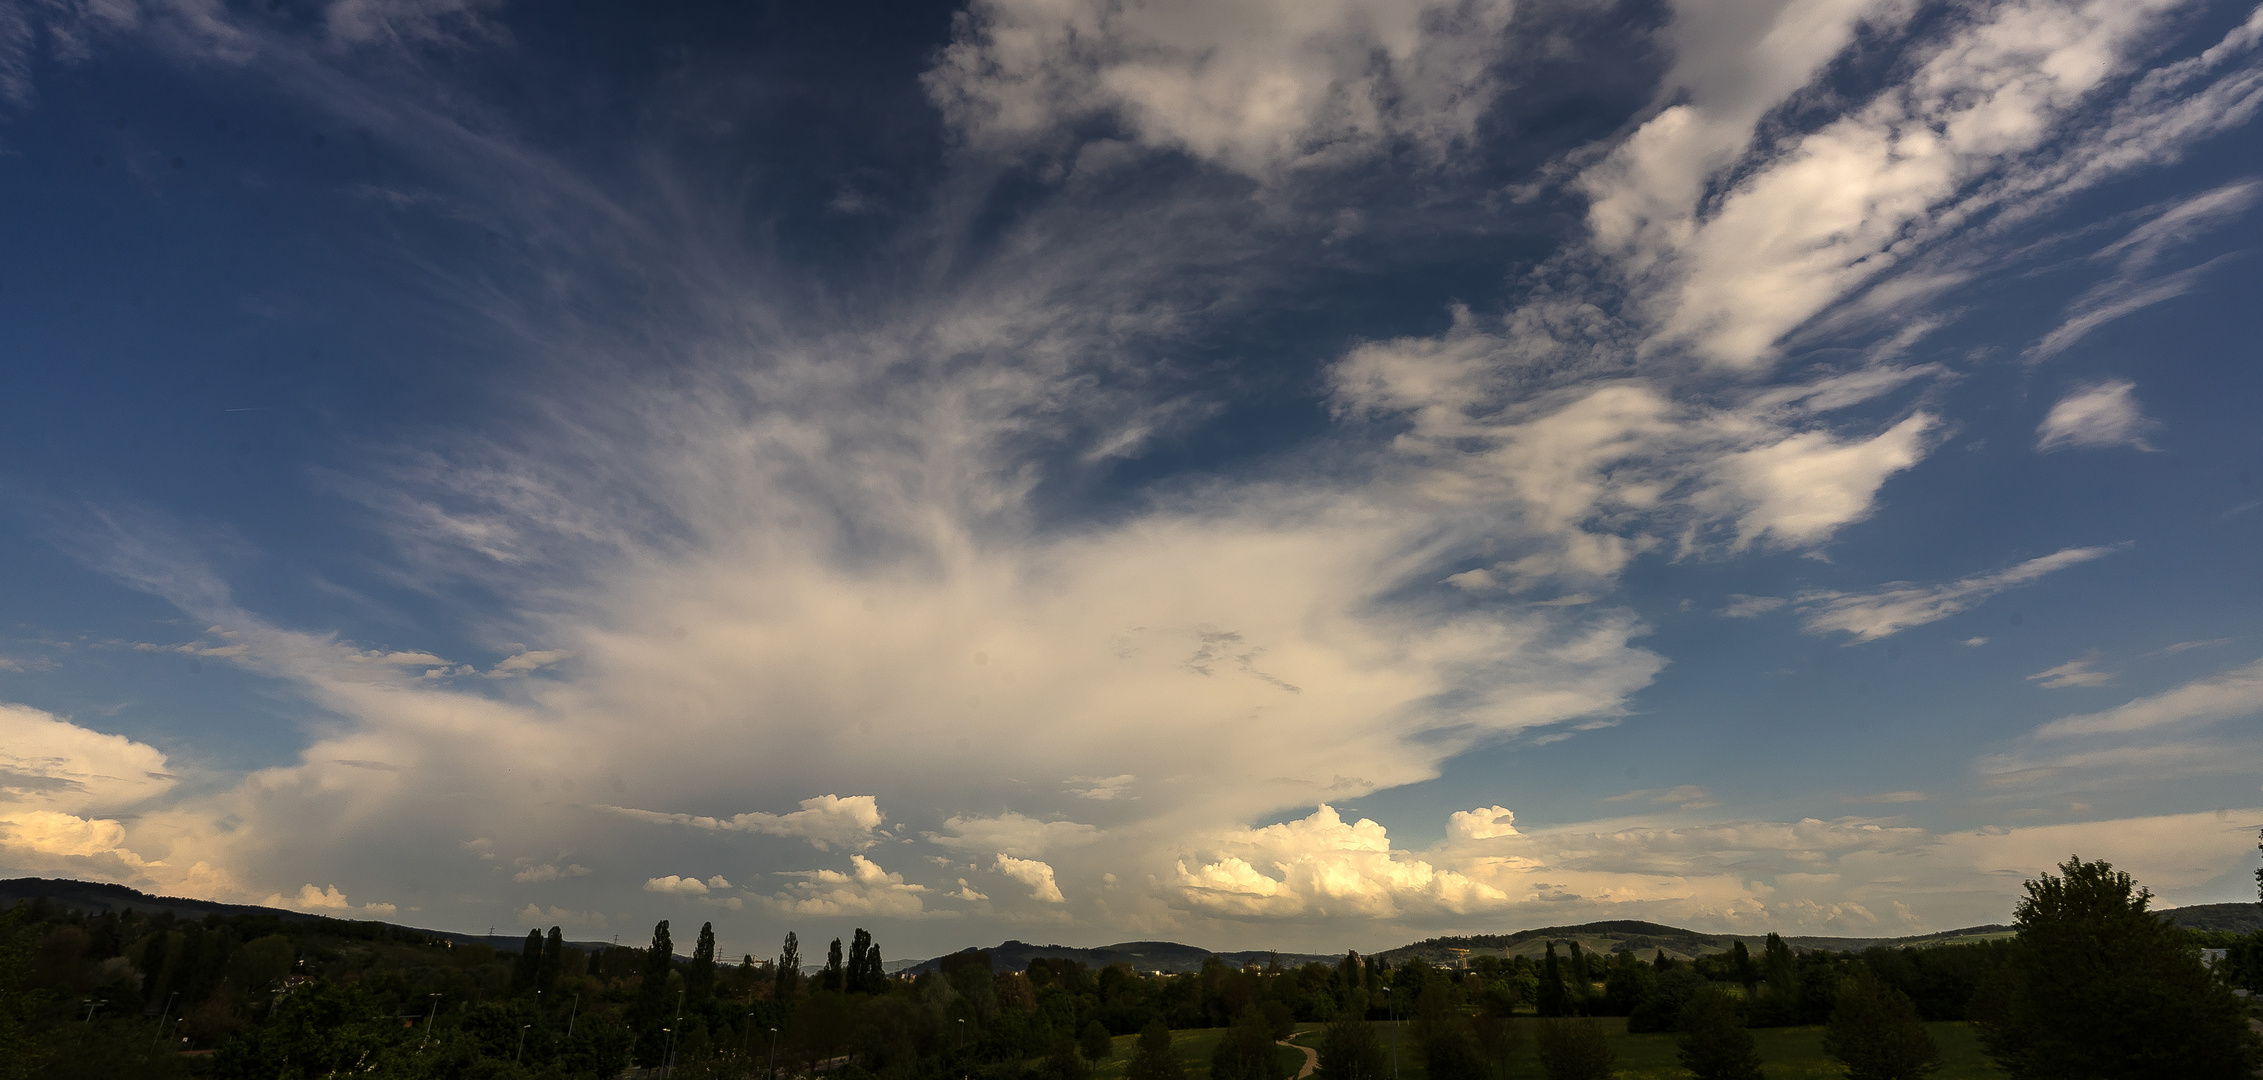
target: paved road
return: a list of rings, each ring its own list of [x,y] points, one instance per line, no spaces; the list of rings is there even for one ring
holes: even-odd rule
[[[1297,1074],[1295,1080],[1303,1080],[1313,1075],[1317,1067],[1318,1055],[1315,1049],[1283,1040],[1276,1044],[1301,1050],[1305,1057],[1305,1063]]]

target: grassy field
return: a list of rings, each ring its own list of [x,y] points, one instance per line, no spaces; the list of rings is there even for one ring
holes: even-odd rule
[[[1821,1027],[1754,1029],[1753,1034],[1770,1080],[1819,1080],[1843,1077],[1843,1070],[1823,1054]],[[1685,1080],[1692,1075],[1678,1065],[1674,1034],[1627,1035],[1623,1019],[1599,1018],[1610,1034],[1611,1045],[1618,1058],[1614,1080]],[[1935,1080],[1987,1080],[2004,1076],[1983,1054],[1973,1025],[1959,1021],[1926,1024],[1942,1053],[1943,1065]],[[1543,1080],[1534,1047],[1534,1019],[1516,1020],[1520,1035],[1508,1080]],[[1398,1061],[1400,1080],[1429,1080],[1410,1044],[1401,1043]],[[1295,1041],[1317,1046],[1316,1025],[1301,1025]],[[1389,1047],[1390,1025],[1385,1024],[1384,1040]],[[1189,1078],[1201,1076],[1190,1063]]]
[[[1229,1028],[1212,1028],[1173,1031],[1173,1048],[1189,1080],[1201,1080],[1208,1075],[1210,1057]],[[1136,1048],[1138,1036],[1118,1036],[1113,1041],[1112,1052],[1106,1060],[1095,1063],[1094,1080],[1122,1080],[1128,1063]],[[1302,1066],[1305,1059],[1301,1051],[1287,1047],[1275,1047],[1289,1076]],[[1299,1031],[1316,1031],[1320,1025],[1298,1025]]]

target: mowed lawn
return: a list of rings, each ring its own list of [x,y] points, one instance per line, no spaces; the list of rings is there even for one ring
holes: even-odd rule
[[[1754,1029],[1752,1033],[1770,1080],[1819,1080],[1843,1077],[1845,1072],[1822,1052],[1823,1028],[1817,1027]],[[1617,1056],[1614,1080],[1687,1080],[1692,1074],[1679,1066],[1674,1033],[1629,1035],[1623,1018],[1598,1018],[1609,1034],[1611,1048]],[[1937,1080],[1988,1080],[2004,1076],[1983,1053],[1973,1024],[1962,1022],[1938,1022],[1925,1025],[1942,1051],[1942,1068],[1932,1076]],[[1507,1080],[1544,1080],[1534,1046],[1536,1019],[1517,1019],[1518,1037]],[[1430,1080],[1410,1042],[1401,1042],[1398,1057],[1399,1080]],[[1316,1025],[1302,1025],[1292,1040],[1317,1047],[1319,1035]],[[1391,1046],[1391,1024],[1378,1024],[1387,1054]],[[1189,1065],[1189,1080],[1200,1080],[1202,1074]],[[1207,1050],[1199,1065],[1207,1066]]]

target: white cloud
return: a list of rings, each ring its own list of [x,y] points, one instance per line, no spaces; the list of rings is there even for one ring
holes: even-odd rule
[[[1096,115],[1113,116],[1126,136],[1143,145],[1175,150],[1260,179],[1279,169],[1358,160],[1403,144],[1435,162],[1470,136],[1495,92],[1490,70],[1513,6],[1505,0],[976,0],[957,22],[953,40],[924,82],[952,125],[973,145],[1001,150],[1050,141],[1065,127]]]
[[[279,893],[271,894],[260,902],[261,906],[289,909],[318,914],[358,914],[372,918],[388,918],[396,914],[399,909],[394,904],[377,902],[355,906],[343,892],[333,885],[319,887],[310,883],[303,885],[295,896],[286,897]]]
[[[789,874],[805,879],[792,885],[790,891],[773,896],[766,901],[779,911],[790,914],[820,916],[871,915],[913,918],[924,911],[921,895],[928,890],[920,884],[906,883],[901,874],[886,871],[862,855],[850,855],[851,869],[846,873],[828,870],[800,871]]]
[[[544,907],[531,902],[517,913],[520,921],[532,925],[546,922],[564,927],[574,927],[586,930],[605,930],[609,924],[609,919],[604,913],[593,911],[578,911],[554,906]]]
[[[163,752],[121,736],[96,732],[40,710],[0,702],[0,818],[14,812],[14,808],[43,808],[78,813],[122,810],[170,792],[177,782]]]
[[[323,13],[325,29],[332,42],[346,46],[432,46],[455,47],[503,42],[509,36],[486,16],[502,6],[502,0],[331,0]]]
[[[1383,826],[1366,818],[1347,825],[1332,807],[1323,804],[1309,817],[1262,828],[1221,834],[1212,841],[1213,861],[1179,862],[1174,881],[1179,901],[1196,910],[1218,915],[1247,918],[1330,917],[1395,918],[1410,912],[1449,912],[1462,915],[1505,906],[1510,898],[1497,889],[1393,851]]]
[[[955,816],[943,822],[948,833],[926,833],[925,839],[944,848],[964,852],[1002,853],[1022,857],[1034,857],[1050,850],[1087,843],[1099,837],[1100,831],[1094,826],[1066,820],[1040,821],[1009,811],[998,816],[985,818]]]
[[[2087,655],[2025,677],[2046,689],[2101,686],[2111,682],[2114,677],[2112,673],[2095,670],[2099,654],[2094,650]]]
[[[1110,777],[1071,777],[1069,781],[1071,793],[1081,798],[1098,801],[1110,801],[1137,797],[1126,794],[1128,788],[1138,779],[1129,773]]]
[[[2064,351],[2099,326],[2146,307],[2183,295],[2196,285],[2202,275],[2220,259],[2158,277],[2150,273],[2169,247],[2220,231],[2254,205],[2263,183],[2242,180],[2175,202],[2119,240],[2098,251],[2092,259],[2114,259],[2118,262],[2116,274],[2069,303],[2066,320],[2025,352],[2030,360],[2044,359]]]
[[[1494,805],[1466,811],[1457,811],[1449,815],[1446,833],[1449,842],[1485,839],[1515,834],[1514,813],[1506,807]]]
[[[2047,452],[2060,449],[2129,446],[2142,450],[2154,449],[2144,441],[2143,434],[2155,425],[2144,416],[2133,395],[2134,384],[2124,379],[2091,384],[2070,394],[2055,403],[2038,428],[2037,450]]]
[[[942,895],[948,898],[960,899],[971,902],[989,901],[989,896],[974,889],[965,878],[958,878],[959,888],[955,891],[947,892]]]
[[[1057,886],[1053,867],[1045,862],[1019,858],[1004,854],[997,854],[994,863],[995,871],[1029,888],[1031,899],[1049,903],[1064,903],[1065,898]]]
[[[553,881],[565,877],[586,876],[592,872],[589,868],[578,865],[569,865],[562,868],[554,864],[545,863],[526,866],[513,875],[513,881],[521,883],[531,883]]]
[[[874,796],[854,796],[843,798],[830,794],[800,801],[802,809],[781,815],[762,812],[743,813],[727,819],[693,815],[665,813],[621,807],[603,807],[618,813],[656,823],[680,824],[711,831],[743,831],[805,840],[821,851],[836,847],[847,849],[868,849],[878,842],[877,830],[886,820]]]
[[[711,887],[709,883],[694,876],[669,875],[649,879],[643,884],[644,891],[657,893],[702,896],[707,894]]]
[[[570,657],[572,653],[566,650],[547,650],[543,651],[524,651],[516,653],[497,663],[486,675],[490,678],[506,678],[525,675]]]
[[[1759,119],[1843,46],[1858,18],[1895,22],[1916,9],[1909,6],[1837,3],[1755,8],[1781,14],[1765,34],[1742,35],[1708,59],[1682,63],[1670,76],[1691,98],[1661,111],[1583,177],[1597,246],[1627,267],[1656,323],[1653,345],[1681,343],[1708,361],[1737,368],[1766,364],[1784,336],[1867,285],[1916,261],[1935,242],[1961,231],[1991,207],[2096,180],[2064,162],[2141,150],[2083,130],[2079,116],[2101,94],[2118,90],[2173,4],[2091,0],[2081,3],[2008,2],[1989,7],[1921,53],[1907,77],[1839,117],[1770,145],[1752,145]],[[1933,292],[1971,271],[1953,266],[1901,280]],[[1686,43],[1714,13],[1693,7],[1676,26]],[[2147,146],[2156,159],[2196,133],[2185,130]],[[2174,106],[2149,100],[2131,104],[2158,119]],[[2070,127],[2090,136],[2059,145]]]
[[[1730,602],[1718,611],[1721,616],[1731,618],[1753,618],[1785,606],[1789,601],[1779,597],[1732,594]]]
[[[2049,738],[2101,734],[2127,734],[2182,724],[2213,722],[2263,712],[2263,660],[2195,681],[2160,693],[2146,696],[2102,712],[2067,716],[2042,725],[2035,734]]]
[[[1658,804],[1674,804],[1677,809],[1686,811],[1712,808],[1721,805],[1707,790],[1696,785],[1682,785],[1667,789],[1642,789],[1608,797],[1603,801],[1616,802],[1640,801]]]
[[[2005,590],[2029,584],[2054,571],[2099,558],[2117,549],[2113,546],[2066,549],[2026,561],[2006,569],[1931,587],[1898,582],[1876,593],[1862,594],[1822,591],[1803,594],[1798,599],[1805,616],[1803,628],[1811,633],[1848,632],[1856,642],[1875,640],[1907,628],[1935,622],[1965,610]]]

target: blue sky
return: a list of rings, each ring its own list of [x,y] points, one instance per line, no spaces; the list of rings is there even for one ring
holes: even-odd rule
[[[871,926],[899,958],[1004,938],[1326,950],[1603,918],[1872,937],[2004,920],[2020,881],[2075,853],[2127,866],[2171,904],[2251,899],[2263,689],[2255,231],[2263,14],[2227,3],[1923,3],[1090,2],[643,11],[430,0],[251,5],[123,0],[0,10],[1,361],[0,869],[459,929],[561,925],[583,939],[711,918],[734,953]]]

